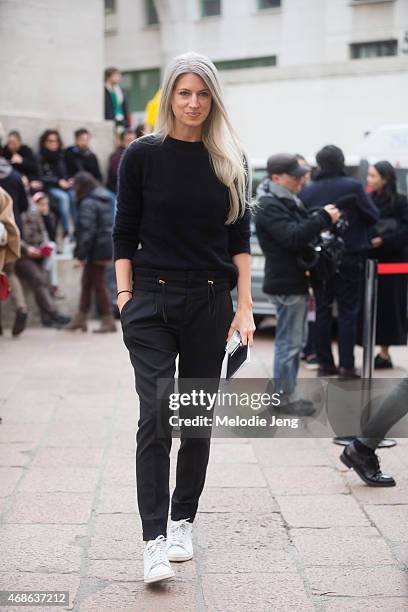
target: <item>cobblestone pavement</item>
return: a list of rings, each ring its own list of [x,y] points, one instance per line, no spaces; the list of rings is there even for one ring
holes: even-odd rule
[[[394,449],[381,451],[382,466],[399,480],[397,488],[376,490],[365,486],[337,460],[341,450],[328,439],[214,439],[206,484],[194,530],[195,560],[175,566],[176,578],[160,586],[147,587],[143,584],[141,531],[135,496],[134,471],[134,448],[138,409],[130,363],[119,333],[101,336],[29,328],[20,338],[11,339],[7,334],[0,338],[0,413],[4,420],[0,428],[0,589],[70,590],[70,610],[85,612],[269,612],[322,610],[328,612],[388,610],[397,612],[408,609],[408,440],[402,438]],[[260,333],[245,376],[268,376],[272,351],[272,337]],[[407,349],[394,349],[395,362],[408,366]],[[176,440],[171,454],[174,460],[177,448]]]

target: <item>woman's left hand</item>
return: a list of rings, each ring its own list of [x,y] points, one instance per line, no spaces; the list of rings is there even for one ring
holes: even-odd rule
[[[377,248],[381,246],[383,242],[382,238],[380,237],[374,237],[371,241],[372,246],[375,248]]]
[[[243,345],[246,345],[248,340],[249,346],[253,347],[253,336],[256,329],[253,317],[252,309],[251,305],[247,307],[238,307],[237,311],[234,317],[229,330],[227,340],[232,336],[235,331],[239,331],[242,341]]]

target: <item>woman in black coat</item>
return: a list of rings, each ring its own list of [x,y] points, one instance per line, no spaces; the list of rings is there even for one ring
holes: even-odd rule
[[[27,177],[30,182],[38,179],[39,170],[38,166],[38,162],[35,155],[30,147],[22,143],[21,135],[18,131],[14,130],[8,134],[7,143],[3,150],[3,155],[11,164],[14,170]]]
[[[94,290],[102,316],[102,322],[100,328],[94,331],[99,333],[116,331],[116,324],[113,316],[111,301],[105,278],[106,266],[112,262],[112,229],[113,225],[111,199],[111,194],[88,172],[79,172],[74,179],[74,187],[78,210],[78,219],[75,233],[76,245],[74,252],[74,267],[83,267],[81,295],[78,312],[72,321],[65,329],[73,331],[77,329],[87,330],[86,320],[91,304],[91,297]]]
[[[380,161],[369,168],[367,182],[372,191],[372,197],[380,212],[380,219],[371,231],[371,243],[373,248],[369,254],[369,258],[374,258],[381,262],[397,262],[406,261],[408,242],[408,201],[407,196],[397,193],[396,174],[392,165],[386,161]],[[375,359],[375,368],[393,368],[389,350],[390,345],[407,345],[407,275],[386,275],[379,276],[378,287],[378,297],[376,342],[381,348],[380,352]]]
[[[40,177],[44,189],[50,196],[57,209],[60,220],[63,227],[64,238],[69,237],[69,216],[71,215],[74,226],[76,222],[76,212],[72,190],[72,179],[69,178],[61,136],[57,130],[50,129],[41,134],[39,145],[39,153],[38,157],[39,161]]]

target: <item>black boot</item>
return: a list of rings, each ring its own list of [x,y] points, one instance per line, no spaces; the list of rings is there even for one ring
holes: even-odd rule
[[[352,468],[367,485],[375,487],[388,487],[395,486],[396,483],[393,477],[383,473],[380,468],[379,460],[375,452],[367,447],[367,452],[362,452],[357,449],[356,441],[353,441],[345,447],[342,454],[340,456],[340,461],[349,468]]]
[[[16,312],[16,315],[14,323],[12,330],[12,335],[15,336],[19,335],[25,328],[26,327],[27,317],[27,312],[23,311],[20,307]]]
[[[374,367],[376,369],[393,369],[393,365],[392,361],[390,357],[386,358],[382,357],[381,354],[379,354],[375,356]]]

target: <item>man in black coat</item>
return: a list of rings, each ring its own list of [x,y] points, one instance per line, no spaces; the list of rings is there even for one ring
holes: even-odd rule
[[[98,160],[96,156],[90,149],[90,143],[91,133],[85,128],[80,128],[74,132],[75,142],[73,146],[67,148],[65,154],[65,159],[69,177],[71,178],[75,176],[78,172],[85,171],[89,173],[97,180],[101,182],[102,178]]]
[[[9,132],[7,142],[2,155],[9,161],[12,166],[19,174],[27,177],[29,181],[37,180],[39,172],[38,163],[35,155],[30,147],[22,143],[22,139],[20,133],[16,130]]]
[[[316,317],[315,332],[317,357],[319,364],[318,376],[338,375],[342,378],[353,378],[357,376],[354,366],[354,347],[356,343],[357,322],[363,265],[366,253],[370,246],[368,230],[379,218],[379,211],[366,194],[360,182],[346,175],[344,154],[337,146],[329,145],[320,150],[317,154],[318,173],[313,182],[302,189],[298,195],[308,210],[320,209],[329,203],[333,203],[348,196],[354,196],[354,201],[342,212],[348,224],[342,236],[345,244],[345,253],[338,272],[325,283],[315,287],[316,307]],[[335,365],[331,348],[332,309],[333,301],[337,301],[338,312],[339,369]]]
[[[308,415],[314,412],[311,403],[301,399],[295,400],[294,395],[301,351],[305,341],[309,286],[308,278],[304,269],[298,264],[298,255],[324,230],[328,229],[339,220],[340,213],[333,205],[326,205],[323,209],[310,214],[306,210],[296,194],[301,188],[302,177],[310,171],[309,167],[300,165],[295,155],[280,154],[269,157],[267,164],[269,178],[262,182],[257,190],[258,204],[255,221],[259,242],[265,256],[265,272],[263,289],[275,306],[277,314],[277,321],[275,343],[274,378],[281,396],[281,405],[279,409],[287,414]]]

